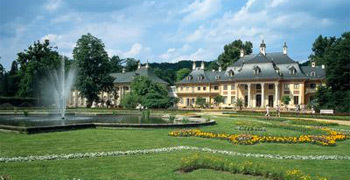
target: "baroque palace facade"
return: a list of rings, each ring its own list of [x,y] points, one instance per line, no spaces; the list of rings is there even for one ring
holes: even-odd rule
[[[239,98],[244,102],[244,106],[248,108],[263,108],[267,106],[274,107],[281,104],[281,100],[283,96],[289,96],[291,100],[288,107],[291,108],[298,104],[302,106],[308,104],[312,99],[316,91],[317,87],[324,83],[325,73],[324,66],[316,66],[313,61],[311,66],[301,66],[287,55],[287,47],[285,43],[281,52],[271,53],[266,53],[266,45],[263,41],[260,46],[260,52],[256,54],[245,55],[243,50],[241,50],[239,59],[224,71],[220,67],[218,71],[205,71],[204,63],[202,62],[200,67],[196,67],[196,63],[193,62],[192,72],[182,80],[176,83],[176,87],[168,87],[170,96],[179,97],[178,108],[191,108],[196,107],[196,98],[201,97],[205,98],[207,103],[214,104],[214,97],[220,95],[224,97],[224,102],[218,105],[222,108],[231,108],[235,107],[235,103]],[[99,96],[103,103],[94,103],[92,107],[98,107],[105,106],[108,99],[112,107],[119,107],[124,95],[129,92],[131,83],[135,76],[144,76],[155,82],[168,86],[168,83],[156,76],[154,72],[149,68],[148,63],[144,66],[139,63],[137,71],[127,72],[123,69],[122,73],[112,73],[111,76],[114,77],[114,92],[110,93],[102,92]],[[86,107],[86,99],[80,96],[79,91],[72,91],[68,100],[68,107]]]
[[[196,97],[204,97],[209,104],[214,104],[214,97],[220,95],[224,97],[224,102],[218,105],[222,108],[228,108],[235,107],[235,103],[239,98],[244,102],[244,106],[250,108],[263,108],[267,106],[274,107],[281,104],[281,100],[283,96],[289,96],[291,100],[288,107],[293,108],[298,104],[302,106],[307,104],[312,100],[318,86],[324,84],[325,73],[324,66],[318,67],[313,61],[311,66],[300,66],[299,63],[291,59],[287,54],[287,46],[285,42],[282,52],[270,53],[266,53],[266,45],[263,40],[260,46],[260,52],[256,54],[245,55],[243,50],[240,51],[240,57],[236,62],[232,64],[223,72],[220,67],[218,71],[205,71],[204,63],[202,62],[200,67],[196,67],[195,61],[193,64],[192,72],[182,80],[176,83],[176,93],[179,99],[178,108],[184,108],[195,107]]]

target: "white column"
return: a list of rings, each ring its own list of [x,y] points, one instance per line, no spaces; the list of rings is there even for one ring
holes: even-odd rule
[[[235,99],[237,103],[238,97],[239,84],[235,83]]]
[[[252,107],[251,106],[251,94],[250,96],[251,92],[251,84],[249,83],[247,84],[248,88],[248,108]]]
[[[261,92],[262,90],[262,94],[261,99],[262,97],[261,102],[261,107],[265,107],[265,98],[264,89],[265,83],[261,83],[261,88],[262,86]]]
[[[277,81],[275,84],[275,100],[274,104],[275,108],[279,103],[278,104],[279,98],[279,92],[278,94],[279,90],[279,84]]]

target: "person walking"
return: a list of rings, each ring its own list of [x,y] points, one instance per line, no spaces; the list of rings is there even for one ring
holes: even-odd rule
[[[266,107],[266,114],[265,115],[268,120],[270,117],[270,113],[269,108],[271,107],[267,106]]]
[[[298,103],[296,106],[296,116],[299,117],[300,115],[300,105]]]
[[[276,107],[276,117],[280,117],[280,106],[278,104]]]

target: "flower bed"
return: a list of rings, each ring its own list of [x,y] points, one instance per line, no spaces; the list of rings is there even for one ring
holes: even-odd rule
[[[158,154],[156,153],[168,153],[176,151],[181,151],[186,150],[202,152],[214,154],[220,154],[224,155],[233,156],[252,157],[257,158],[280,159],[307,160],[350,160],[350,156],[328,155],[309,155],[305,156],[301,155],[294,155],[264,154],[246,153],[242,153],[231,151],[211,149],[209,148],[204,148],[189,146],[177,146],[175,147],[170,147],[151,149],[135,150],[119,151],[99,152],[81,153],[61,154],[39,155],[22,156],[14,157],[0,157],[0,162],[26,162],[37,161],[56,160],[60,160],[77,159],[86,158],[107,157],[133,155]]]
[[[291,180],[327,180],[327,178],[319,176],[315,177],[304,173],[298,169],[288,170],[285,172],[281,169],[282,170],[270,169],[266,168],[265,166],[259,163],[248,161],[237,163],[224,159],[206,155],[205,156],[196,154],[188,157],[181,158],[181,166],[178,170],[185,172],[190,172],[197,169],[211,169],[221,171],[229,172],[235,174],[240,174],[257,176],[261,176],[269,179],[278,180],[282,179]]]
[[[170,136],[181,137],[186,137],[193,136],[197,137],[208,138],[223,139],[228,140],[234,144],[239,144],[250,145],[258,143],[267,143],[265,142],[272,143],[311,143],[320,145],[325,146],[332,146],[336,144],[336,141],[350,139],[350,136],[336,131],[331,130],[327,128],[320,129],[324,131],[328,134],[326,135],[302,135],[297,137],[291,136],[263,136],[248,134],[233,134],[221,133],[205,132],[198,129],[183,130],[179,130],[173,131],[169,133]]]
[[[266,128],[264,127],[256,127],[242,126],[236,126],[235,129],[242,131],[266,131]]]

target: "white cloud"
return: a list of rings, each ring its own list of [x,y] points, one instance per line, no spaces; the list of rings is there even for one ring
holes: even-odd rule
[[[135,57],[140,54],[141,50],[142,52],[143,46],[139,43],[134,43],[129,51],[123,53],[123,57]]]
[[[46,41],[44,40],[49,40],[51,44],[52,43],[56,43],[57,41],[58,39],[59,41],[60,36],[56,34],[48,34],[44,36],[39,40],[42,42]]]
[[[50,0],[46,3],[48,4],[45,4],[44,8],[49,11],[54,11],[60,7],[62,0]]]
[[[221,0],[207,0],[201,1],[197,0],[191,4],[181,11],[182,14],[186,14],[187,15],[183,18],[183,22],[187,23],[196,22],[194,21],[204,20],[210,17],[218,12],[221,8]]]

